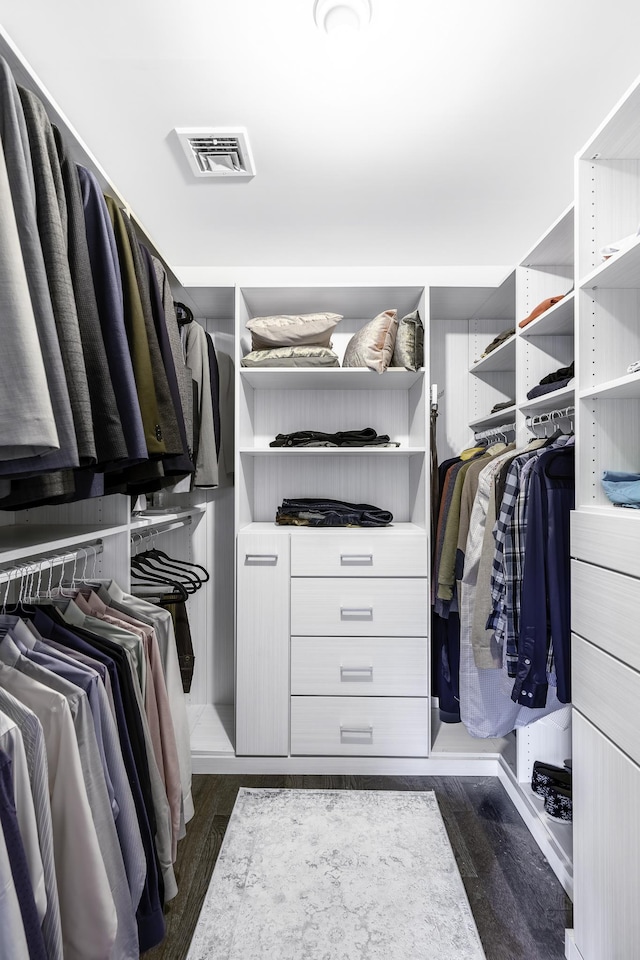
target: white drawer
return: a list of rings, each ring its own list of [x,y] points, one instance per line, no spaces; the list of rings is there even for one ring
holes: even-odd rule
[[[628,515],[634,511],[620,510],[620,516],[583,513],[576,511],[571,514],[571,553],[572,557],[625,573],[640,578],[640,539],[638,535],[637,517]]]
[[[429,700],[425,698],[334,697],[291,697],[291,755],[407,756],[426,756],[428,752],[428,718]]]
[[[640,937],[640,821],[638,814],[640,803],[640,769],[577,712],[573,724],[574,751],[573,762],[573,819],[574,887],[577,894],[574,905],[575,942],[582,960],[631,960],[638,957]]]
[[[428,696],[427,683],[427,649],[425,639],[417,637],[401,638],[377,637],[297,637],[291,637],[291,693],[295,695],[424,697]]]
[[[291,578],[291,634],[321,636],[427,636],[428,584],[427,579],[333,578]]]
[[[589,564],[573,560],[571,575],[572,607],[572,627],[574,631],[635,669],[640,671],[640,580]]]
[[[291,576],[349,577],[359,576],[426,577],[428,572],[427,536],[379,531],[372,533],[359,530],[351,530],[339,534],[322,531],[304,536],[293,536],[291,546]]]
[[[574,634],[572,638],[572,685],[574,706],[598,728],[636,762],[640,764],[640,712],[637,707],[640,702],[640,673],[630,668],[593,645]]]

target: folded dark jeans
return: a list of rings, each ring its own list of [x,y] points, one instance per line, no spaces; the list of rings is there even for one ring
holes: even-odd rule
[[[301,498],[303,499],[284,499],[276,514],[276,524],[283,524],[318,526],[384,526],[392,522],[394,516],[389,512],[368,504],[356,504],[330,499]]]
[[[362,430],[346,431],[339,431],[335,433],[326,433],[318,431],[299,431],[288,434],[278,434],[275,440],[270,442],[271,447],[316,445],[322,443],[338,446],[356,446],[377,445],[389,442],[389,435],[378,435],[373,428],[366,428]]]

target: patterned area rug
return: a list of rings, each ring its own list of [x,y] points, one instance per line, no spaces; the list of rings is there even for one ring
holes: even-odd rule
[[[188,960],[486,960],[463,885],[433,792],[336,791],[242,788],[239,793],[188,954]]]

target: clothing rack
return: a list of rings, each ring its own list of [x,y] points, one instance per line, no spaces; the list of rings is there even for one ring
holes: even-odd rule
[[[476,441],[496,437],[511,432],[515,432],[516,428],[515,422],[505,424],[482,431],[474,431],[474,437]]]
[[[575,406],[567,406],[569,407],[547,411],[538,415],[527,417],[526,422],[526,426],[531,429],[536,425],[549,423],[555,420],[570,419],[574,417],[575,413]]]
[[[139,530],[132,531],[131,536],[131,543],[134,548],[138,548],[148,541],[154,540],[157,536],[162,535],[175,530],[184,528],[192,523],[192,517],[189,515],[164,525],[145,528],[144,532]]]
[[[87,542],[86,547],[80,546],[75,550],[60,554],[47,554],[37,556],[27,561],[0,570],[0,583],[8,583],[14,580],[22,579],[38,572],[43,572],[45,568],[53,570],[54,567],[64,566],[70,563],[76,563],[81,556],[87,558],[90,550],[92,559],[103,553],[104,549],[102,540]]]

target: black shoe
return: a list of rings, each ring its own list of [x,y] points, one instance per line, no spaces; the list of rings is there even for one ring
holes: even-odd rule
[[[560,786],[550,787],[544,802],[544,808],[547,815],[550,819],[560,822],[572,822],[572,801],[571,790]]]
[[[551,788],[558,786],[571,790],[572,780],[572,774],[569,770],[539,761],[535,761],[533,767],[531,786],[534,792],[544,798],[547,797]]]

